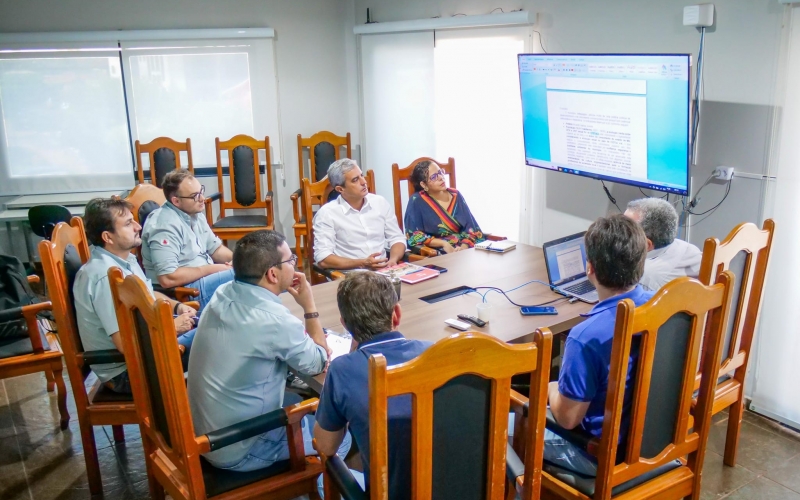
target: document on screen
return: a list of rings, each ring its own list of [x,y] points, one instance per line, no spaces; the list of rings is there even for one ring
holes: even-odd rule
[[[572,247],[556,252],[556,258],[560,279],[563,279],[581,274],[585,272],[585,269],[580,244]]]
[[[549,84],[547,95],[551,159],[554,164],[563,165],[596,173],[619,177],[647,178],[647,115],[645,95],[582,92],[551,90]]]

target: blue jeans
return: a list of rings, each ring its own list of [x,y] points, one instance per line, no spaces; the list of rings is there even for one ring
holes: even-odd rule
[[[187,287],[198,289],[200,293],[198,299],[200,306],[200,310],[202,311],[213,296],[218,287],[234,279],[234,273],[232,267],[231,269],[211,274],[191,283],[184,285]]]
[[[271,466],[276,462],[290,459],[285,426],[260,435],[253,444],[245,457],[238,463],[231,467],[227,467],[224,469],[242,472],[256,470]],[[308,415],[302,419],[302,430],[305,454],[307,456],[318,455],[312,443],[315,420],[314,416]],[[348,431],[336,454],[344,460],[351,446],[351,437]],[[285,406],[298,402],[302,399],[291,393],[287,393],[284,402]]]
[[[544,453],[543,457],[544,461],[564,469],[568,469],[584,476],[593,477],[597,475],[597,463],[589,458],[582,450],[570,442],[545,428],[544,443]]]

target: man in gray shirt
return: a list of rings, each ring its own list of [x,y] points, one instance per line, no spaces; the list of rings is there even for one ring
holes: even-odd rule
[[[161,185],[167,201],[162,207],[153,211],[146,220],[142,234],[143,245],[142,250],[143,263],[147,276],[152,280],[157,280],[162,287],[188,286],[200,290],[199,303],[202,310],[211,298],[217,287],[233,279],[233,272],[230,266],[232,253],[211,230],[203,214],[205,205],[204,188],[188,170],[180,169],[166,174]]]
[[[329,352],[310,286],[304,274],[295,270],[297,256],[292,254],[283,236],[275,231],[259,230],[249,234],[237,242],[233,258],[236,281],[221,285],[202,315],[189,361],[188,392],[195,432],[200,435],[279,409],[284,405],[284,392],[288,369],[309,375],[319,374],[326,368]],[[239,471],[247,471],[265,468],[289,457],[285,428],[280,428],[203,455],[215,467]],[[304,311],[305,325],[284,307],[278,295],[287,290]],[[312,444],[313,417],[306,417],[302,424],[306,455],[316,454]],[[343,458],[350,446],[349,435],[338,451]]]
[[[86,206],[84,218],[87,239],[92,245],[90,258],[77,273],[73,287],[75,312],[79,333],[84,349],[88,351],[116,349],[123,353],[123,347],[107,273],[112,266],[119,267],[125,276],[133,274],[142,280],[154,296],[171,301],[176,316],[175,321],[179,344],[189,348],[195,333],[193,317],[198,313],[192,308],[152,291],[151,281],[147,279],[131,250],[142,244],[139,235],[141,228],[131,213],[131,204],[124,200],[96,198],[90,201]],[[106,386],[115,392],[132,393],[125,363],[92,364],[91,369]]]
[[[676,238],[678,226],[678,215],[676,210],[668,201],[658,198],[644,198],[631,201],[626,208],[625,215],[639,223],[644,231],[647,239],[647,258],[645,262],[644,272],[639,283],[647,290],[656,291],[672,280],[684,276],[698,278],[703,253],[695,246],[685,241]]]

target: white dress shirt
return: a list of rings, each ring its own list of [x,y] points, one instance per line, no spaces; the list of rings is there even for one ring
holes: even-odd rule
[[[356,210],[346,202],[342,196],[322,206],[313,218],[314,242],[314,262],[320,262],[331,255],[353,259],[362,259],[376,253],[384,253],[386,248],[398,243],[405,243],[405,237],[399,228],[394,210],[387,200],[379,195],[368,193],[360,210]]]
[[[648,290],[656,291],[672,280],[684,276],[698,278],[703,253],[695,246],[683,240],[675,239],[672,243],[664,247],[650,251],[645,262],[644,272],[640,282],[643,287]]]

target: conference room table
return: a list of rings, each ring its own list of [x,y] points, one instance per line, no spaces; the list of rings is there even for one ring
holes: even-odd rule
[[[515,250],[504,253],[470,249],[417,261],[418,265],[436,264],[449,270],[435,278],[415,284],[402,284],[400,301],[402,316],[398,329],[406,338],[434,342],[459,332],[443,322],[448,319],[457,319],[458,314],[477,316],[477,304],[484,300],[479,294],[485,294],[486,301],[492,305],[491,320],[482,328],[472,325],[469,330],[487,333],[505,342],[516,343],[532,341],[535,330],[545,326],[556,334],[563,334],[584,320],[581,314],[588,312],[592,306],[582,302],[570,303],[566,298],[550,305],[557,307],[558,315],[521,316],[518,306],[512,305],[504,295],[479,287],[495,287],[506,291],[521,287],[507,294],[517,304],[536,305],[562,297],[549,289],[542,248],[517,243]],[[339,333],[343,332],[336,300],[338,283],[334,281],[313,286],[312,290],[322,326]],[[471,292],[434,303],[427,303],[419,298],[461,286],[476,288],[478,293]],[[303,311],[289,294],[282,294],[282,302],[296,317],[302,317]],[[313,389],[320,392],[324,376],[312,377],[300,377]],[[537,280],[545,283],[528,283]]]

